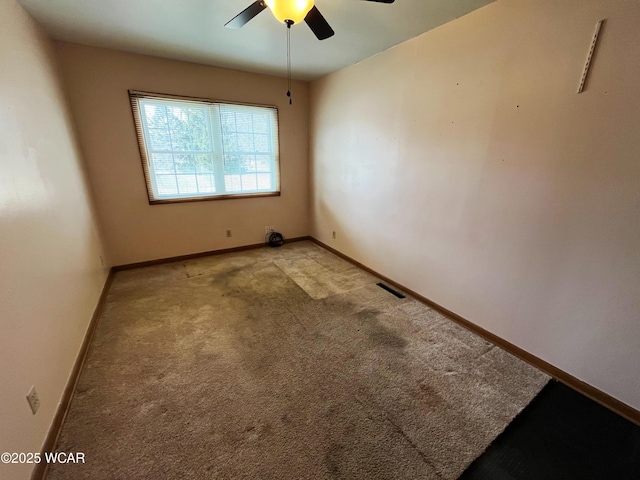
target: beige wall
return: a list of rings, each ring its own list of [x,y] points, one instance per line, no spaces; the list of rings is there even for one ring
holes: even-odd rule
[[[71,44],[59,43],[57,49],[88,170],[111,264],[117,265],[259,243],[264,241],[264,227],[269,224],[290,238],[309,234],[308,162],[308,83],[295,82],[293,107],[288,105],[285,79]],[[155,205],[149,206],[128,95],[128,89],[260,104],[276,105],[279,109],[280,137],[281,196],[250,199],[238,199]],[[232,238],[226,238],[226,229],[232,229]]]
[[[100,265],[101,246],[91,211],[72,124],[60,85],[53,48],[49,40],[14,0],[0,0],[0,452],[39,452],[55,413],[106,276]],[[12,479],[29,478],[32,465],[0,465],[0,478]],[[25,397],[31,386],[35,385],[41,400],[40,411],[33,417]]]
[[[311,83],[312,235],[383,274],[634,407],[640,409],[640,289],[640,2],[619,0],[502,0],[360,63]],[[607,18],[586,91],[578,96],[576,91],[595,23]]]

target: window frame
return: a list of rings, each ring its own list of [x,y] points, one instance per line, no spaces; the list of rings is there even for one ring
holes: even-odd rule
[[[255,104],[251,103],[217,100],[208,98],[184,96],[134,90],[128,90],[129,97],[143,172],[143,177],[149,205],[208,201],[281,196],[280,139],[280,132],[279,109],[274,105]],[[139,108],[138,99],[146,99],[144,98],[182,102],[191,102],[195,104],[216,105],[234,105],[267,108],[275,111],[276,127],[277,131],[273,138],[277,140],[277,150],[275,151],[274,168],[276,191],[246,193],[242,192],[207,195],[200,195],[191,197],[159,199],[155,198],[151,181],[152,167],[147,154],[147,146],[144,134],[142,116]],[[221,168],[215,164],[215,153],[214,156],[214,169]],[[211,136],[217,136],[213,131]]]

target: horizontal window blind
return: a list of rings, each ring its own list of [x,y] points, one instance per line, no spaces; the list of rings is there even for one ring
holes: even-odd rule
[[[149,199],[151,203],[272,194],[280,193],[279,172],[278,117],[277,107],[225,103],[202,99],[151,94],[140,92],[130,92],[130,96]]]

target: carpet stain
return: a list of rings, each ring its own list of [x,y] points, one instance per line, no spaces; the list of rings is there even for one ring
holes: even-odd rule
[[[219,280],[232,279],[251,267],[250,265],[244,265],[224,270],[220,272],[215,272],[214,278]]]
[[[437,405],[446,405],[447,401],[436,389],[430,386],[428,382],[423,381],[419,383],[420,399],[425,403],[436,406]]]
[[[328,471],[332,478],[341,478],[341,471],[340,464],[341,466],[344,450],[344,445],[334,443],[329,446],[324,456],[324,461]]]
[[[379,317],[383,313],[376,309],[370,309],[366,308],[356,313],[356,318],[366,327],[366,331],[370,344],[376,347],[387,347],[392,349],[401,350],[405,348],[408,344],[407,340],[392,329],[383,324]]]
[[[283,424],[288,425],[292,423],[292,421],[289,417],[289,415],[285,413],[284,415],[281,415],[280,419]]]

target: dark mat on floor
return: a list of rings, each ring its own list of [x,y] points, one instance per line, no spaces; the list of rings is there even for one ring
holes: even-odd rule
[[[459,480],[569,480],[573,479],[588,480],[640,480],[640,427],[628,421],[562,384],[552,380],[525,410],[514,420],[481,457],[469,466]]]

